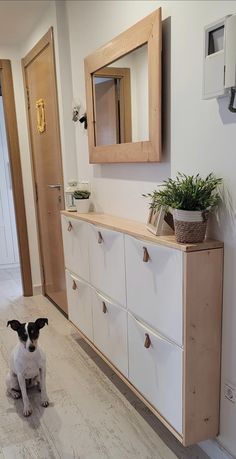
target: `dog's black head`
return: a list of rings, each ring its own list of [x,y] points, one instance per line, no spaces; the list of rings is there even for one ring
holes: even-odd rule
[[[20,341],[29,352],[34,352],[37,347],[37,342],[39,335],[39,330],[45,326],[45,324],[48,324],[48,319],[46,318],[38,318],[35,322],[21,323],[17,320],[11,320],[7,322],[7,326],[11,325],[11,328],[15,331],[17,331],[18,335]]]

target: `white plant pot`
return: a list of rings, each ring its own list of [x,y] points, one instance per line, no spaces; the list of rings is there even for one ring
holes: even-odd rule
[[[204,212],[200,211],[191,211],[176,209],[174,209],[173,212],[174,219],[179,221],[192,222],[201,222],[205,220],[204,216]]]
[[[88,213],[90,208],[90,204],[91,202],[90,198],[86,199],[75,199],[75,203],[77,212],[80,213]]]

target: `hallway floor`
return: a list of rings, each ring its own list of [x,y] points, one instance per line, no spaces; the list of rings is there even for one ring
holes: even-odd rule
[[[90,348],[81,338],[75,327],[46,299],[41,295],[28,298],[21,297],[19,272],[1,271],[0,276],[0,406],[0,459],[132,459],[204,459],[208,457],[197,447],[183,448],[150,412],[130,391],[113,372]],[[40,393],[31,389],[30,397],[34,413],[27,419],[22,416],[22,400],[14,400],[6,396],[5,385],[5,376],[8,370],[10,353],[17,340],[17,334],[5,325],[9,319],[17,319],[24,322],[36,319],[38,317],[48,317],[50,325],[42,330],[39,341],[47,356],[47,388],[51,406],[45,409],[40,406]]]

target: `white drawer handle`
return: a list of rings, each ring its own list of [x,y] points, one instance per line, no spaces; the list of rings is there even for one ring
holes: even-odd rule
[[[67,230],[70,232],[71,231],[73,227],[71,221],[69,221],[68,224]]]
[[[151,340],[148,334],[146,332],[145,335],[145,339],[144,346],[145,348],[149,348],[151,345]]]
[[[73,290],[76,290],[78,288],[76,283],[75,280],[73,280],[72,287]]]
[[[104,315],[107,311],[107,307],[104,301],[102,302],[103,310]]]
[[[98,231],[98,244],[101,244],[103,242],[103,238],[101,233],[102,232]]]
[[[143,247],[144,252],[143,253],[143,262],[148,262],[150,258],[148,251],[146,247]]]

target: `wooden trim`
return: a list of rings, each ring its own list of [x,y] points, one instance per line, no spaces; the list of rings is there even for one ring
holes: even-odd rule
[[[183,442],[185,446],[217,436],[219,427],[220,374],[221,356],[221,331],[222,297],[223,255],[223,249],[184,254],[184,280],[185,284],[184,313],[184,370],[183,405],[184,409],[183,416]]]
[[[0,69],[4,111],[8,146],[9,158],[11,170],[16,222],[21,270],[23,293],[24,296],[32,296],[33,292],[31,272],[28,238],[23,186],[22,174],[20,158],[19,142],[18,137],[14,94],[11,68],[11,64],[9,60],[0,60]]]
[[[223,243],[215,240],[206,240],[202,243],[188,244],[181,244],[177,242],[174,235],[169,235],[155,236],[146,229],[146,224],[139,222],[105,214],[95,213],[82,214],[75,212],[61,211],[62,214],[71,219],[75,218],[102,227],[130,235],[134,237],[154,243],[174,248],[185,252],[204,251],[202,250],[221,248],[223,247]]]
[[[55,106],[56,114],[58,122],[58,134],[60,141],[61,146],[60,126],[59,113],[58,103],[57,86],[56,73],[55,56],[54,45],[53,26],[48,31],[36,44],[27,54],[21,61],[22,67],[23,78],[25,98],[25,102],[26,108],[28,105],[27,84],[26,71],[27,67],[47,46],[51,46],[51,51],[53,66],[53,77],[55,84],[55,91],[56,101]],[[29,142],[30,146],[31,166],[32,173],[34,186],[34,201],[36,210],[37,230],[37,235],[39,247],[40,263],[40,270],[42,282],[42,292],[45,296],[45,283],[44,274],[43,259],[41,239],[41,233],[39,221],[38,208],[36,196],[36,192],[35,167],[33,156],[33,149],[31,135],[31,126],[29,114],[27,108],[27,123]],[[63,172],[62,162],[61,147],[60,150],[60,159],[62,176],[61,183],[62,189],[61,197],[64,208],[65,207],[64,196],[64,190],[63,183],[64,185]]]
[[[182,444],[183,442],[183,438],[166,420],[156,409],[151,403],[147,401],[145,397],[132,384],[114,365],[86,336],[80,330],[77,326],[71,322],[73,325],[77,330],[81,336],[99,356],[119,377],[137,397],[146,405],[149,409],[163,424]]]
[[[42,52],[44,48],[48,46],[49,44],[53,43],[53,27],[50,27],[50,29],[48,31],[38,42],[27,54],[22,60],[22,64],[23,68],[27,67],[31,62],[34,59]]]
[[[161,49],[162,45],[161,22],[161,7],[139,22],[87,57],[84,62],[85,68],[86,98],[87,104],[89,153],[90,163],[157,162],[161,161]],[[148,72],[149,94],[149,140],[140,142],[119,144],[99,147],[95,145],[94,122],[93,91],[93,73],[106,66],[146,43],[148,46]]]

